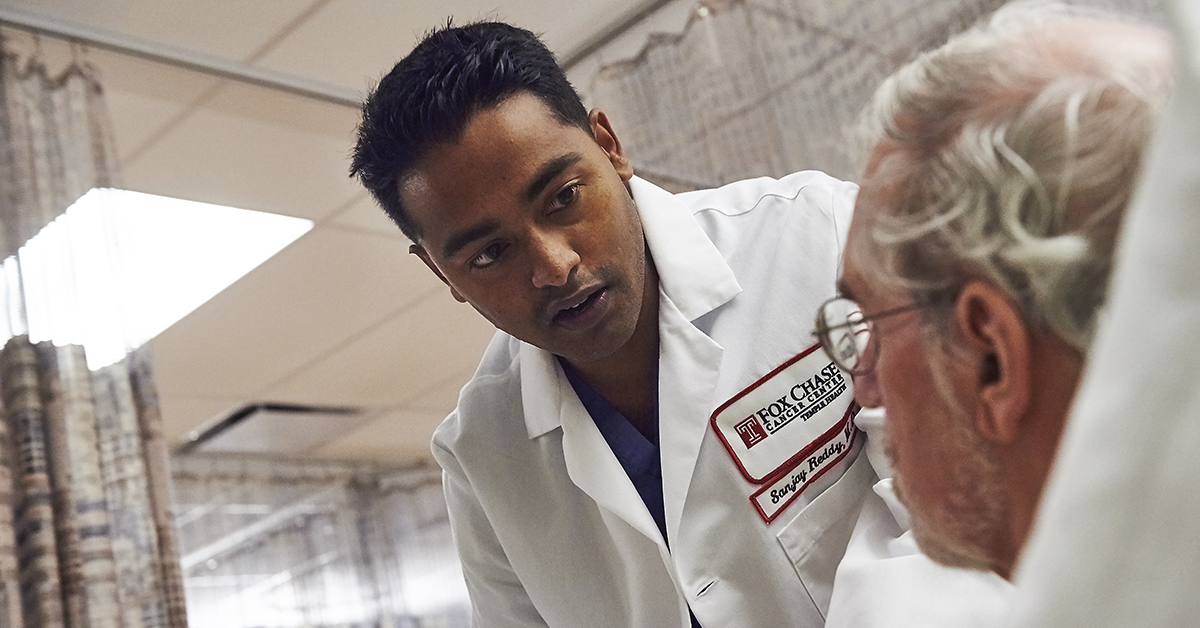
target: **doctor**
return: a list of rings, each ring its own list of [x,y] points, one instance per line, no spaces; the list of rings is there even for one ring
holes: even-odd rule
[[[479,627],[523,626],[664,628],[672,626],[821,627],[829,603],[834,575],[863,502],[877,478],[861,449],[866,438],[854,427],[851,384],[815,344],[810,323],[818,305],[832,296],[856,187],[816,172],[742,182],[714,190],[672,195],[636,177],[605,114],[586,111],[549,51],[529,32],[497,22],[434,31],[384,78],[366,102],[352,169],[414,244],[409,248],[448,286],[452,297],[473,307],[499,329],[454,410],[433,436],[454,533]],[[890,517],[879,526],[899,534]]]

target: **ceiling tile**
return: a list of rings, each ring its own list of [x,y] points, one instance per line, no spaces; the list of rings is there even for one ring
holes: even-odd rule
[[[108,31],[126,33],[140,38],[240,60],[244,59],[273,37],[287,24],[320,0],[281,2],[277,0],[155,0],[151,2],[123,0],[5,0],[5,4],[15,6],[35,13]]]
[[[357,127],[360,120],[360,111],[358,107],[326,102],[260,86],[231,81],[226,81],[217,95],[203,103],[203,108],[227,114],[266,125],[280,127],[327,137],[343,143],[338,153],[348,159],[355,140]]]
[[[127,163],[131,155],[144,151],[146,147],[155,142],[164,128],[186,112],[187,103],[164,100],[138,93],[125,91],[111,86],[106,91],[106,101],[110,114],[111,126],[120,164]],[[167,194],[178,198],[180,194]],[[147,185],[143,187],[164,187]]]
[[[215,417],[224,416],[243,405],[242,400],[234,396],[220,397],[192,397],[174,394],[163,394],[160,389],[160,409],[163,420],[163,429],[169,447],[173,448],[186,441],[188,433],[204,424]]]
[[[301,455],[321,447],[374,418],[373,413],[348,411],[337,408],[272,404],[250,404],[236,410],[236,421],[227,422],[204,434],[192,451],[207,453],[262,454],[288,457]]]
[[[333,0],[316,12],[260,60],[261,65],[288,72],[297,73],[364,91],[371,87],[431,29],[443,25],[451,15],[457,25],[486,18],[504,20],[539,33],[550,48],[561,55],[572,51],[582,42],[623,20],[629,13],[646,4],[646,0],[609,0],[602,2],[579,0],[529,0],[501,3],[472,0],[442,0],[438,2],[410,2],[399,5],[392,0]],[[327,54],[331,42],[354,42],[350,45],[338,46],[336,54]]]
[[[297,110],[309,110],[307,104],[293,109],[281,106],[275,112],[280,121],[268,122],[255,115],[236,114],[210,107],[201,107],[124,167],[127,186],[133,190],[318,220],[331,213],[360,192],[360,187],[347,176],[354,115],[344,108],[328,107],[330,114],[343,116],[345,134],[316,133],[280,122]]]
[[[392,319],[403,309],[445,292],[444,286],[395,239],[319,226],[153,339],[160,385],[165,395],[203,396],[232,395],[251,401],[293,401],[293,399],[259,399],[269,385],[377,325]],[[310,398],[304,402],[362,406],[358,400],[336,401]],[[372,364],[350,365],[345,377],[355,377],[358,371],[371,371]]]
[[[309,456],[327,459],[339,459],[374,460],[383,463],[407,466],[431,460],[430,443],[434,429],[445,418],[445,414],[426,411],[397,411],[389,413],[346,433],[340,438],[310,452]]]
[[[476,370],[477,364],[471,364],[469,369],[464,371],[460,376],[448,378],[441,386],[430,389],[421,395],[410,400],[405,403],[405,408],[412,410],[430,410],[443,416],[447,415],[456,407],[461,389],[469,380]]]
[[[358,229],[389,236],[393,236],[404,241],[407,246],[408,241],[396,225],[364,189],[360,197],[344,210],[329,218],[329,224],[350,229]]]
[[[186,106],[223,81],[205,74],[137,57],[101,49],[89,49],[84,55],[85,60],[96,68],[100,74],[106,93],[116,90],[125,93],[134,94],[177,106]]]
[[[484,348],[495,332],[494,328],[469,306],[453,300],[447,290],[441,290],[431,298],[426,299],[311,365],[267,392],[300,403],[313,403],[317,400],[337,405],[358,403],[370,406],[395,406],[456,382],[460,387],[473,371]]]
[[[450,15],[463,22],[489,17],[496,11],[491,5],[484,5],[476,0],[441,0],[437,2],[409,2],[400,7],[392,0],[332,0],[261,59],[262,65],[286,72],[298,73],[366,92],[402,57],[406,55],[427,30],[445,22]],[[325,54],[331,42],[345,42],[354,44],[338,46],[337,54]],[[530,4],[547,4],[546,0],[533,0]]]

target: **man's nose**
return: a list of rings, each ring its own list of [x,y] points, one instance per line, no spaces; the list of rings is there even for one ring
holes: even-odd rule
[[[875,371],[872,370],[862,375],[853,375],[854,391],[855,400],[861,406],[865,408],[873,408],[880,407],[882,403]]]
[[[539,288],[563,286],[567,281],[572,270],[580,261],[580,257],[563,234],[551,232],[544,232],[534,235],[532,248],[533,262],[532,280],[535,287]]]

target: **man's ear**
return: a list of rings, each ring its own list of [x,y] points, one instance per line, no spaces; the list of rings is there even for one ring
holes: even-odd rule
[[[1010,444],[1018,437],[1031,400],[1031,341],[1029,332],[1018,310],[1002,291],[990,283],[977,280],[966,283],[955,303],[954,320],[971,358],[969,362],[975,370],[975,386],[978,396],[977,428],[984,437],[999,444]]]
[[[421,259],[428,268],[444,283],[448,286],[453,297],[461,303],[466,303],[466,299],[452,286],[449,283],[441,272],[433,262],[424,248],[417,244],[411,244],[409,248],[409,252]]]
[[[628,182],[633,174],[633,167],[624,154],[620,143],[606,115],[598,109],[593,109],[589,116],[589,121],[595,141],[607,155],[622,180]]]

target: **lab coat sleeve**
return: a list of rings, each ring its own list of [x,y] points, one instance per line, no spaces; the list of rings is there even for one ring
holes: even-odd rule
[[[455,455],[435,441],[433,450],[435,458],[443,470],[443,488],[446,498],[453,537],[459,553],[466,584],[473,608],[474,624],[477,628],[514,628],[547,627],[546,622],[541,617],[512,567],[465,472]]]

